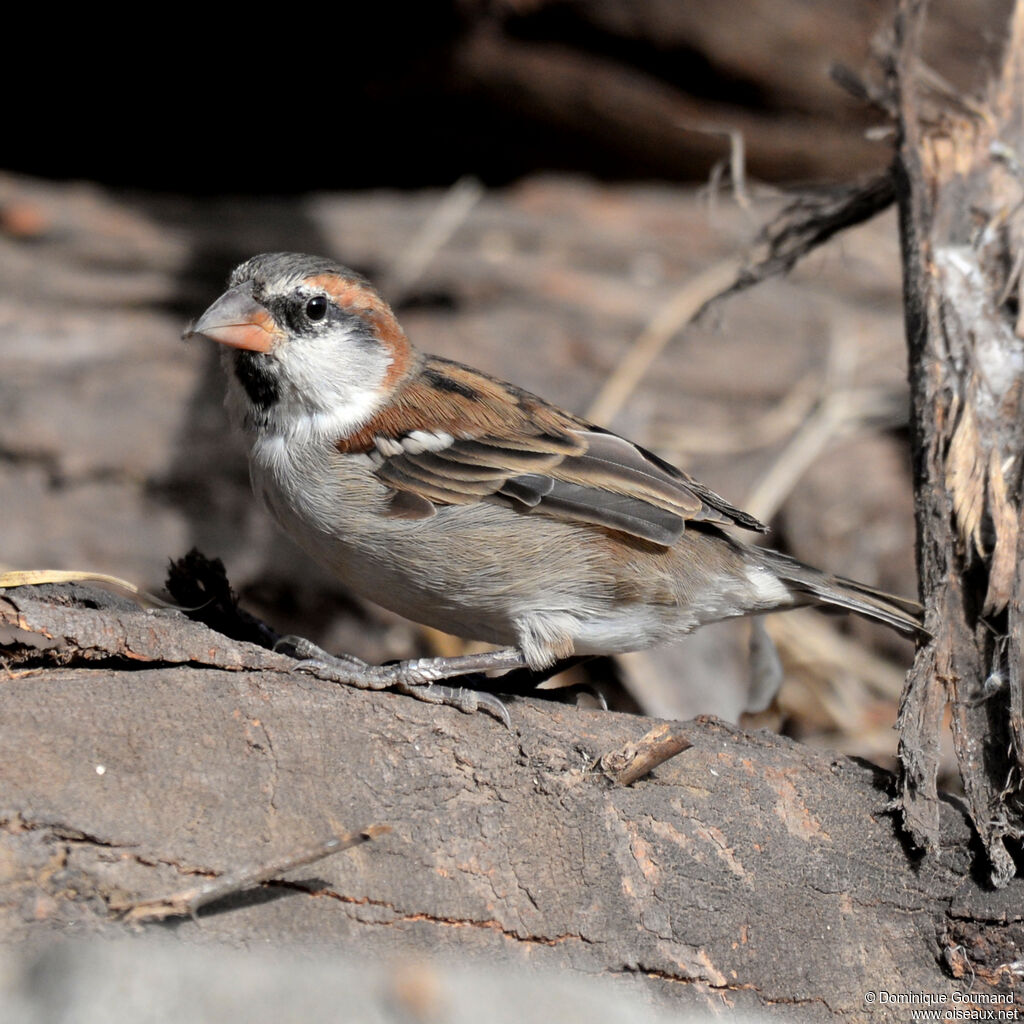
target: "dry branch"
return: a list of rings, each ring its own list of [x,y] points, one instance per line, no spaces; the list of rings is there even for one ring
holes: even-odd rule
[[[800,259],[810,254],[841,231],[860,224],[888,208],[895,198],[891,174],[887,173],[859,183],[800,194],[760,231],[754,243],[744,252],[715,264],[685,282],[654,315],[611,373],[587,411],[587,417],[599,423],[613,419],[673,337],[717,301],[776,276],[787,274]]]

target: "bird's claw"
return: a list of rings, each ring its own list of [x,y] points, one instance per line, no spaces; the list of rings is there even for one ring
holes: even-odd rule
[[[425,702],[450,706],[468,714],[482,710],[499,720],[511,731],[511,721],[506,705],[494,694],[469,688],[440,685],[434,680],[444,678],[445,659],[424,659],[381,666],[371,665],[350,655],[332,656],[305,638],[287,635],[276,643],[274,649],[297,659],[296,669],[327,681],[372,690],[391,688]]]

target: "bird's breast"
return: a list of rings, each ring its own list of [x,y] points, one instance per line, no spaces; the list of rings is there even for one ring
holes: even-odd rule
[[[587,544],[587,532],[577,525],[520,513],[488,502],[438,507],[433,517],[410,520],[387,515],[393,492],[374,475],[372,463],[366,455],[342,455],[329,446],[297,446],[272,438],[262,438],[253,445],[250,464],[254,492],[285,533],[359,595],[409,618],[447,631],[500,643],[513,643],[515,619],[538,609],[597,611],[616,596],[608,567]]]

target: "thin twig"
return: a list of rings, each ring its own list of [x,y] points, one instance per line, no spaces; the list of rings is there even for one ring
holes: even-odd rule
[[[830,347],[828,363],[823,381],[820,401],[795,432],[745,500],[744,507],[763,521],[769,521],[779,509],[805,472],[836,437],[844,436],[868,420],[884,415],[886,411],[885,394],[876,389],[855,389],[847,384],[854,375],[857,352],[855,339],[844,334],[836,334]]]
[[[895,202],[895,181],[892,171],[888,171],[863,181],[802,194],[791,203],[770,223],[764,227],[746,255],[746,261],[733,290],[738,291],[790,270],[796,262],[832,238],[835,234],[872,218]]]
[[[692,746],[684,734],[681,723],[661,723],[653,728],[639,740],[602,756],[597,763],[612,780],[623,786],[629,785],[651,772],[654,768]]]
[[[771,468],[762,478],[753,495],[763,507],[769,504],[764,495],[773,496],[771,513],[777,509],[796,481],[830,441],[839,424],[846,418],[849,408],[848,384],[856,368],[856,351],[851,339],[845,332],[835,331],[831,337],[822,384],[821,400],[817,408],[794,434]]]
[[[654,362],[674,336],[688,324],[715,298],[727,292],[734,286],[743,263],[738,258],[730,258],[715,264],[690,279],[658,310],[606,380],[601,390],[587,411],[587,418],[599,423],[606,423],[612,420],[628,399]]]
[[[96,583],[134,600],[143,605],[152,605],[163,608],[183,610],[141,589],[129,581],[110,575],[81,570],[8,570],[0,572],[0,589],[11,589],[26,586],[86,582]]]
[[[588,411],[588,417],[597,422],[609,422],[617,414],[656,359],[672,339],[716,300],[788,271],[798,260],[826,242],[842,229],[861,223],[885,209],[895,201],[895,188],[892,174],[887,172],[867,181],[803,196],[789,205],[769,224],[764,227],[756,240],[745,253],[716,263],[687,281],[655,314],[609,376]]]
[[[756,418],[749,421],[721,426],[712,432],[705,426],[670,425],[654,429],[651,442],[654,447],[673,452],[694,452],[703,455],[723,455],[748,452],[773,446],[791,435],[809,415],[819,400],[821,385],[819,372],[809,371],[800,378],[775,405]]]
[[[829,67],[829,76],[837,85],[860,102],[874,107],[891,119],[895,119],[898,113],[894,97],[886,93],[884,89],[867,82],[860,74],[841,62],[836,61]]]
[[[768,617],[765,623],[786,668],[787,686],[782,690],[780,704],[784,712],[805,723],[815,723],[812,728],[815,743],[832,746],[876,760],[895,757],[896,739],[892,726],[892,709],[899,698],[906,672],[897,662],[873,653],[851,637],[840,632],[841,626],[823,615],[808,608]],[[947,769],[954,764],[950,750],[942,756]]]
[[[771,520],[786,500],[806,471],[837,438],[847,433],[852,424],[862,419],[852,398],[852,392],[844,389],[834,393],[821,402],[794,434],[749,494],[742,506],[764,522]]]
[[[722,175],[722,167],[728,165],[734,200],[743,210],[749,212],[751,203],[747,187],[745,153],[745,142],[742,131],[729,126],[719,127],[707,124],[695,125],[682,122],[678,126],[686,131],[725,137],[729,142],[729,156],[727,161],[717,161],[712,170],[709,182],[709,193],[713,200],[717,192],[717,187]]]
[[[215,901],[265,882],[290,870],[317,862],[340,851],[356,846],[390,832],[390,825],[373,825],[358,831],[333,836],[312,846],[269,862],[230,871],[206,883],[160,897],[122,902],[112,900],[111,909],[123,915],[125,920],[134,922],[160,920],[173,916],[192,916],[202,907]]]
[[[855,640],[845,634],[823,614],[809,609],[799,609],[765,619],[769,634],[789,665],[817,666],[821,677],[828,679],[847,674],[860,680],[870,693],[879,698],[891,701],[899,698],[906,672],[892,661],[873,653]],[[837,719],[835,725],[843,729],[850,723]]]
[[[23,670],[13,670],[10,666],[6,658],[0,656],[0,664],[8,680],[12,681],[36,675],[42,674],[43,670],[38,668]]]
[[[392,304],[397,304],[406,296],[425,271],[431,260],[456,232],[485,193],[483,184],[471,175],[459,179],[451,186],[396,260],[384,290]]]

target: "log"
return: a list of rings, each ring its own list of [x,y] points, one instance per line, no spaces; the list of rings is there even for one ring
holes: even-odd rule
[[[622,981],[640,1000],[659,1007],[759,1010],[767,1019],[819,1020],[827,1013],[857,1016],[878,992],[966,993],[981,993],[1006,992],[1020,940],[1024,881],[992,891],[972,874],[969,821],[955,801],[939,805],[941,854],[921,860],[909,854],[890,806],[895,778],[877,768],[765,733],[746,734],[713,719],[692,722],[683,729],[692,746],[629,786],[618,785],[600,769],[601,757],[641,740],[656,723],[639,717],[511,698],[512,728],[386,692],[364,693],[291,671],[284,657],[212,631],[174,611],[144,609],[90,586],[59,585],[0,591],[0,623],[9,633],[0,730],[3,782],[0,792],[0,938],[33,946],[66,933],[111,937],[159,925],[125,921],[125,907],[187,889],[253,864],[274,862],[333,833],[388,826],[389,834],[203,907],[170,933],[181,942],[287,948],[314,940],[321,949],[380,957],[558,969]],[[903,1007],[879,1005],[876,1019],[905,1019]]]

